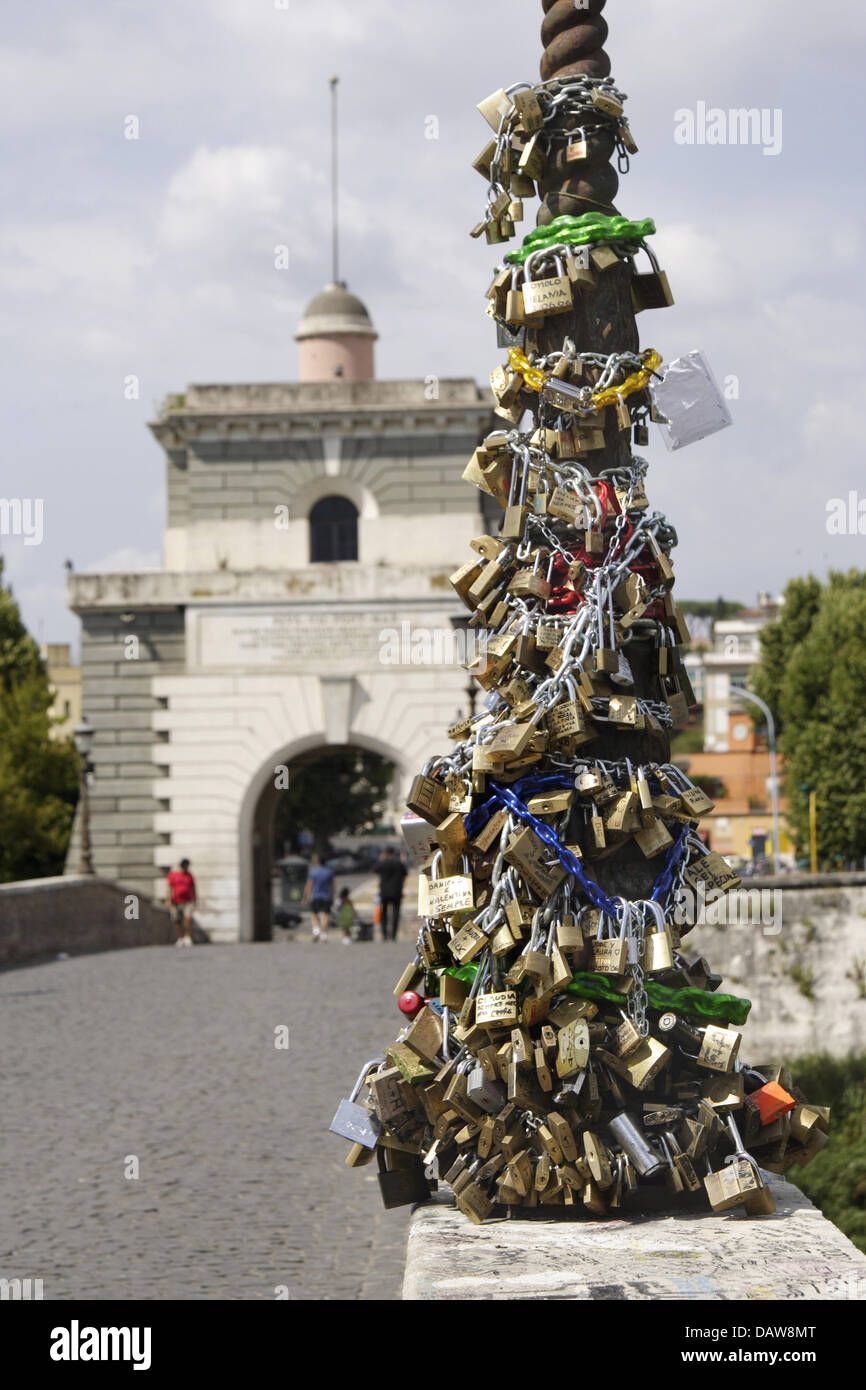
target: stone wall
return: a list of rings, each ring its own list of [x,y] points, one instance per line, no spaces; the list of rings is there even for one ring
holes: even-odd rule
[[[154,781],[160,774],[158,736],[153,729],[153,714],[161,705],[152,688],[153,676],[181,670],[185,662],[185,635],[183,610],[132,610],[83,613],[82,619],[83,709],[95,730],[91,759],[95,767],[89,796],[92,860],[96,873],[130,884],[130,890],[151,899],[160,889],[155,852],[161,842],[153,820],[161,805],[153,795]],[[66,864],[68,872],[76,873],[80,863],[79,826],[77,816]]]
[[[139,897],[129,888],[96,877],[69,876],[40,879],[0,885],[0,968],[35,958],[137,946],[169,944],[175,940],[175,931],[166,908],[153,905],[149,898]]]
[[[825,1049],[835,1054],[866,1048],[866,876],[792,876],[743,880],[743,891],[751,893],[755,910],[763,906],[763,920],[735,924],[698,926],[685,937],[684,946],[690,958],[703,954],[724,978],[723,990],[748,996],[753,1002],[742,1049],[745,1060],[760,1061]]]
[[[672,1208],[670,1212],[600,1220],[587,1217],[491,1220],[474,1227],[454,1206],[445,1188],[431,1204],[417,1208],[411,1220],[403,1295],[405,1301],[533,1301],[726,1300],[826,1301],[866,1299],[866,1257],[789,1182],[767,1174],[778,1210],[772,1216],[748,1217],[740,1207],[720,1214]]]

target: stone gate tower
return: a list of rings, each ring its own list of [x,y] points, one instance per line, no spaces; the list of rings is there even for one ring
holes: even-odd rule
[[[351,745],[376,751],[395,763],[395,813],[413,771],[441,745],[442,731],[465,701],[466,674],[459,664],[415,664],[409,643],[384,651],[382,632],[448,631],[461,609],[447,580],[482,527],[479,494],[460,481],[474,445],[493,427],[492,400],[471,379],[377,381],[374,374],[375,329],[363,304],[341,284],[331,284],[310,302],[297,329],[301,380],[290,383],[195,385],[166,401],[150,427],[165,456],[168,514],[161,571],[71,575],[68,601],[82,621],[83,708],[96,730],[90,814],[95,868],[142,894],[161,893],[165,870],[184,855],[192,861],[201,893],[199,917],[216,939],[251,939],[269,934],[269,809],[275,768],[319,748]]]

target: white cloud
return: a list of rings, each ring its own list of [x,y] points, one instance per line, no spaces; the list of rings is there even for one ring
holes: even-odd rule
[[[213,149],[200,146],[169,180],[159,224],[159,239],[168,248],[208,247],[215,245],[225,248],[263,227],[279,230],[288,189],[295,174],[286,150],[278,147],[236,146]]]

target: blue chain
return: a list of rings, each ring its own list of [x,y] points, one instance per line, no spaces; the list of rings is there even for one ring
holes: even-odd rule
[[[596,883],[587,876],[580,861],[571,851],[561,844],[552,828],[537,819],[516,794],[514,790],[492,784],[493,797],[478,812],[498,801],[503,804],[530,827],[539,838],[554,850],[563,866],[580,884],[593,905],[609,916],[614,916],[619,901],[608,898]],[[667,854],[664,868],[654,884],[650,899],[660,902],[671,887],[674,872],[683,852],[688,831],[684,828],[677,837]],[[555,777],[544,778],[536,777],[514,784],[524,791],[527,783],[540,783],[570,786],[571,782]]]

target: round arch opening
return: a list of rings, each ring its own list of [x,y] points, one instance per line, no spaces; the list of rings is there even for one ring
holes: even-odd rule
[[[244,941],[264,941],[273,939],[273,878],[277,854],[274,842],[274,827],[279,799],[286,789],[286,779],[291,787],[293,771],[304,770],[306,783],[315,783],[315,770],[317,763],[325,776],[328,761],[333,755],[372,754],[390,770],[380,821],[392,821],[401,808],[400,793],[404,772],[402,759],[398,751],[373,740],[354,739],[345,745],[326,744],[320,740],[292,746],[279,751],[261,767],[248,788],[240,814],[240,863],[241,867],[239,940]],[[339,835],[341,828],[335,826],[334,833]]]

